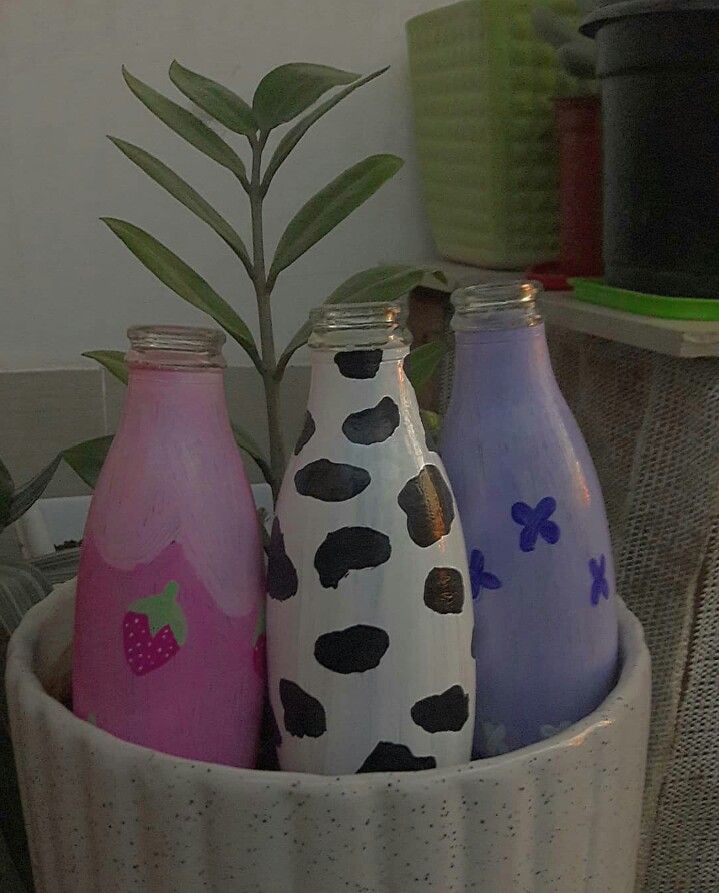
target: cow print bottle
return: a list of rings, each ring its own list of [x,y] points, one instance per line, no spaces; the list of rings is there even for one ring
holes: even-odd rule
[[[456,361],[452,399],[445,418],[441,449],[460,509],[467,544],[475,614],[478,687],[475,753],[481,756],[493,756],[547,738],[590,713],[606,697],[615,681],[618,641],[611,544],[601,491],[588,449],[554,378],[534,285],[522,282],[500,286],[471,287],[455,292]]]
[[[463,764],[470,759],[474,721],[475,673],[471,650],[473,615],[464,540],[454,500],[439,456],[427,448],[414,391],[402,368],[408,349],[398,304],[326,306],[313,313],[311,389],[306,419],[280,491],[270,545],[267,622],[270,699],[278,728],[280,768],[328,775],[426,769]]]

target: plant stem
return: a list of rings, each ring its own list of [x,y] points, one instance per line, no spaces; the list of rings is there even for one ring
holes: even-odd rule
[[[273,494],[276,499],[285,468],[285,454],[281,426],[280,383],[276,375],[277,368],[270,298],[272,287],[268,285],[265,265],[263,219],[263,193],[261,177],[262,154],[268,134],[260,134],[259,139],[252,144],[252,173],[249,188],[252,227],[254,271],[253,281],[257,300],[261,347],[263,384],[265,392],[270,450],[271,483]]]

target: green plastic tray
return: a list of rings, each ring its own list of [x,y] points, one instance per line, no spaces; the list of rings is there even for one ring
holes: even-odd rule
[[[661,296],[631,291],[610,286],[598,280],[585,278],[573,278],[568,280],[575,290],[574,295],[578,300],[634,314],[670,319],[705,321],[719,321],[719,299]]]

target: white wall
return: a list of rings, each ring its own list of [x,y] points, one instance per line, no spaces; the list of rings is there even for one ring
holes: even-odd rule
[[[282,276],[276,292],[278,342],[284,343],[306,315],[340,281],[357,270],[384,261],[416,260],[431,255],[431,243],[420,196],[412,138],[404,27],[407,18],[440,4],[435,0],[4,0],[0,5],[0,289],[1,300],[0,365],[24,368],[76,363],[83,349],[124,346],[124,330],[134,322],[198,323],[204,318],[153,278],[97,219],[106,214],[128,219],[151,231],[204,275],[255,328],[254,307],[245,273],[215,235],[145,176],[104,138],[116,134],[157,154],[191,182],[245,232],[246,196],[228,175],[164,127],[132,96],[121,78],[121,65],[170,96],[179,97],[166,75],[171,58],[227,84],[249,100],[260,77],[273,66],[289,61],[313,61],[365,72],[391,63],[389,73],[356,93],[313,128],[276,178],[268,209],[268,241],[273,246],[288,218],[307,198],[347,166],[373,152],[392,151],[408,160],[404,169],[369,202]],[[232,361],[247,362],[239,349],[229,348]]]

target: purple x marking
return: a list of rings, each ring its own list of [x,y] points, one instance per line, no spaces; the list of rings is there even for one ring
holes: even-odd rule
[[[551,545],[556,544],[560,537],[560,528],[554,521],[548,520],[555,511],[557,506],[555,498],[545,496],[537,505],[535,509],[523,502],[516,502],[511,509],[511,515],[514,521],[523,527],[520,537],[520,549],[525,552],[532,552],[535,548],[539,536]]]
[[[469,567],[473,601],[478,599],[482,588],[493,590],[501,588],[502,584],[498,577],[484,570],[485,564],[485,559],[483,554],[479,549],[475,549],[471,552]]]
[[[591,602],[594,606],[598,605],[601,596],[608,600],[610,596],[609,584],[606,578],[606,559],[603,553],[598,561],[593,558],[588,563],[589,569],[592,576],[591,595]]]

